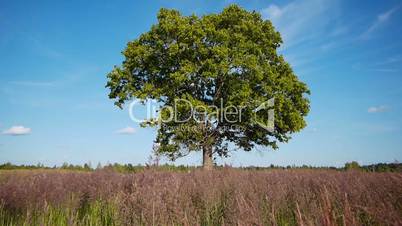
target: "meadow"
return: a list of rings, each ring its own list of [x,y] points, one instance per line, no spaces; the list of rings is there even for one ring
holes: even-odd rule
[[[226,167],[211,171],[196,169],[177,171],[159,170],[151,168],[134,173],[123,173],[107,168],[91,171],[84,171],[53,169],[19,170],[0,170],[0,225],[402,225],[402,174],[398,172],[375,173],[356,170],[343,171],[326,169],[292,169],[244,170]]]

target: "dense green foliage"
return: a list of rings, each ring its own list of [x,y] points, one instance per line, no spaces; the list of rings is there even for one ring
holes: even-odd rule
[[[220,156],[227,156],[229,151],[228,145],[231,144],[249,152],[255,145],[277,148],[277,142],[287,142],[290,138],[290,134],[302,130],[306,125],[304,118],[309,111],[309,102],[306,96],[309,92],[307,86],[299,80],[283,57],[276,52],[282,42],[281,36],[274,28],[270,21],[264,20],[258,12],[249,12],[235,5],[231,5],[218,14],[183,16],[177,10],[160,9],[157,22],[150,30],[128,44],[123,52],[125,59],[122,65],[113,69],[108,75],[107,87],[111,89],[109,97],[116,100],[116,105],[122,107],[124,103],[135,98],[142,100],[153,99],[158,101],[162,107],[161,118],[166,119],[172,115],[166,106],[177,106],[175,114],[180,120],[187,119],[191,112],[188,103],[202,110],[197,118],[182,122],[153,119],[146,121],[144,125],[160,125],[156,141],[159,145],[158,152],[174,159],[195,151],[201,150],[215,153]],[[255,110],[259,105],[273,98],[275,111],[274,130],[270,131],[260,126],[256,121],[266,124],[272,123],[267,118],[270,109]],[[241,120],[237,118],[239,114],[222,117],[226,109],[231,106],[241,109]],[[183,127],[191,128],[191,131],[183,129]],[[178,98],[185,101],[175,102]]]

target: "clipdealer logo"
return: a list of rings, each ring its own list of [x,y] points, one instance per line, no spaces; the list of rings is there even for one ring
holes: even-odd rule
[[[220,101],[220,106],[211,105],[211,106],[198,105],[194,106],[189,100],[179,98],[174,100],[173,106],[165,106],[161,107],[155,100],[133,100],[128,107],[130,119],[134,122],[141,123],[151,122],[156,124],[172,122],[179,123],[184,123],[190,120],[194,120],[201,123],[201,122],[206,120],[223,121],[235,124],[244,120],[243,110],[249,107],[256,106],[258,107],[253,107],[252,114],[252,118],[248,121],[251,123],[256,124],[262,128],[270,132],[274,132],[275,128],[274,121],[275,121],[274,98],[268,100],[261,103],[254,103],[249,106],[237,106],[231,105],[225,106],[222,99]],[[186,105],[187,109],[189,109],[185,117],[179,117],[183,113],[181,111],[179,115],[178,106]],[[143,106],[145,106],[145,115],[141,118],[139,113],[134,113],[134,109],[143,110]],[[163,111],[168,112],[168,117],[162,117],[161,112]],[[138,107],[142,105],[142,109]]]

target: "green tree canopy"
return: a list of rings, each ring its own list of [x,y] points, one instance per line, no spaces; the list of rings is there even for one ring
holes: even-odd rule
[[[277,142],[288,142],[292,133],[299,131],[306,126],[304,118],[309,113],[309,102],[306,96],[309,92],[308,87],[296,77],[290,66],[277,51],[283,41],[269,20],[263,20],[259,13],[247,11],[236,5],[231,5],[220,13],[201,16],[191,15],[186,17],[175,10],[161,9],[158,14],[158,23],[152,26],[150,30],[129,43],[123,52],[125,59],[121,66],[116,67],[109,73],[107,86],[110,90],[109,98],[115,99],[117,106],[122,107],[124,103],[133,99],[145,100],[150,99],[157,100],[162,107],[160,114],[163,118],[168,118],[172,114],[165,106],[177,106],[175,113],[179,119],[188,118],[191,111],[189,104],[206,109],[203,114],[198,114],[198,120],[192,119],[185,122],[163,121],[157,124],[158,130],[156,141],[159,145],[157,152],[173,159],[183,156],[193,151],[204,151],[204,167],[211,168],[213,155],[228,156],[230,143],[248,152],[258,145],[278,148]],[[259,125],[256,121],[268,122],[267,116],[269,109],[255,110],[258,106],[274,97],[274,130],[268,130]],[[241,120],[234,107],[224,118],[222,116],[230,105],[241,109]],[[156,125],[154,120],[150,120],[145,124],[151,126]],[[174,101],[178,98],[185,101]]]

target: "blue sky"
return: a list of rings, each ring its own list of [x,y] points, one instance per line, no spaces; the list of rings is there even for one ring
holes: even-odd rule
[[[98,163],[145,163],[151,152],[155,129],[143,129],[130,120],[127,109],[119,110],[107,97],[106,74],[123,60],[121,53],[127,43],[149,29],[156,21],[156,14],[161,7],[174,8],[187,15],[194,13],[198,15],[221,11],[225,5],[236,3],[249,10],[259,11],[267,19],[271,19],[275,27],[281,32],[284,42],[280,51],[291,64],[295,72],[311,89],[311,111],[307,119],[308,126],[288,143],[281,145],[278,151],[260,149],[245,153],[241,151],[234,152],[230,158],[217,161],[238,166],[255,165],[342,165],[346,162],[355,160],[362,164],[382,162],[402,161],[402,54],[402,1],[358,1],[316,0],[284,1],[163,1],[98,1],[91,3],[84,1],[9,1],[1,0],[0,5],[0,162],[10,162],[18,164],[35,164],[39,162],[47,165],[90,162],[94,165]],[[201,164],[200,152],[179,160],[176,164]]]

